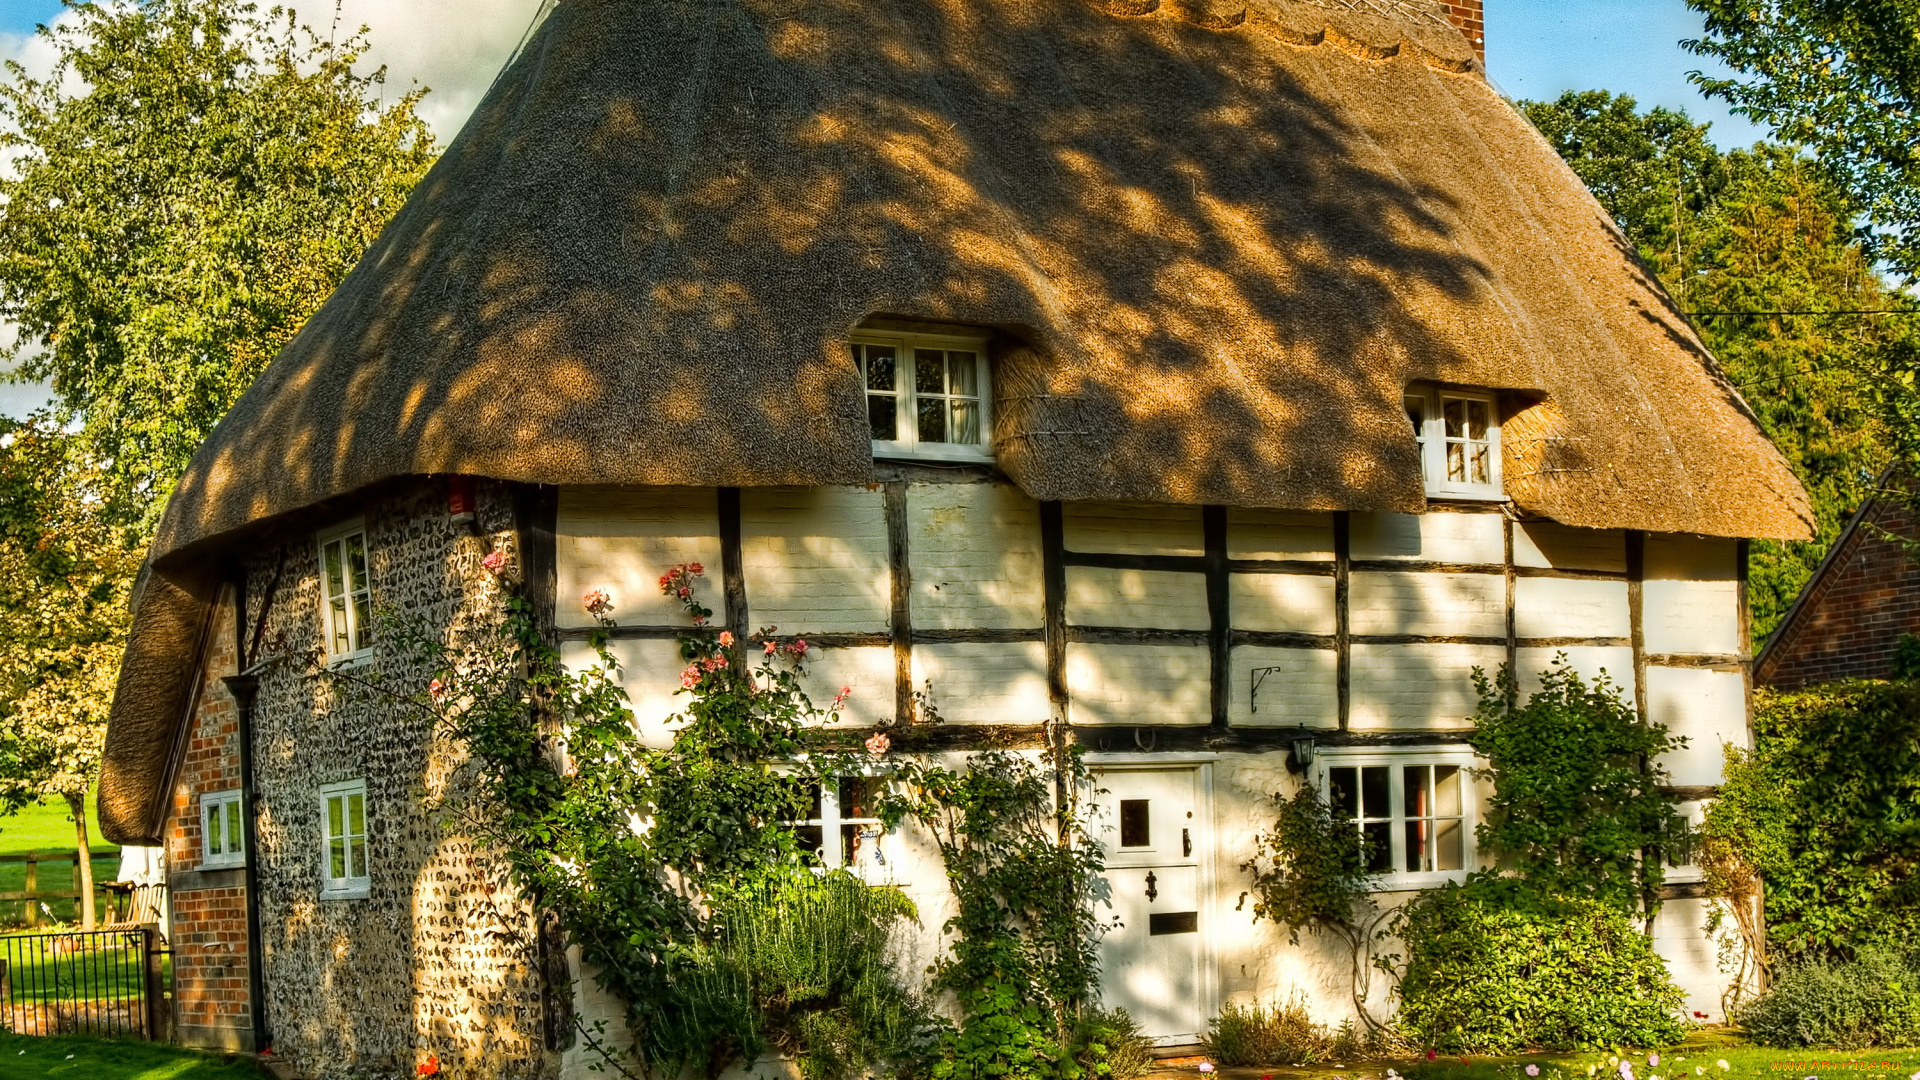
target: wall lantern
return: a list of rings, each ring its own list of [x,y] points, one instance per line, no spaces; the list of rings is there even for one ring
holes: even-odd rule
[[[1303,733],[1290,740],[1290,753],[1288,764],[1290,771],[1305,773],[1311,766],[1314,758],[1315,741],[1312,735]]]
[[[477,520],[476,510],[477,506],[473,478],[465,475],[453,475],[448,477],[448,510],[450,521],[457,526],[474,527]]]

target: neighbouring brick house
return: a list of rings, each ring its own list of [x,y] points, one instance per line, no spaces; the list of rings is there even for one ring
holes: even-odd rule
[[[1755,661],[1755,683],[1780,689],[1795,689],[1815,684],[1853,678],[1885,679],[1891,674],[1894,655],[1905,635],[1920,635],[1920,564],[1906,545],[1920,543],[1920,523],[1910,502],[1875,496],[1869,499],[1848,523]]]
[[[644,739],[670,741],[685,613],[657,593],[667,567],[703,562],[724,627],[805,635],[814,688],[848,688],[840,722],[861,738],[933,702],[952,748],[1083,749],[1124,816],[1104,836],[1116,926],[1101,941],[1105,994],[1166,1045],[1188,1045],[1223,1006],[1304,994],[1321,1020],[1351,1019],[1348,955],[1252,921],[1243,867],[1279,796],[1314,783],[1377,836],[1386,904],[1477,869],[1472,670],[1512,666],[1526,682],[1560,655],[1692,741],[1659,763],[1691,812],[1715,793],[1724,746],[1748,739],[1747,539],[1809,537],[1807,497],[1683,318],[1572,172],[1483,77],[1479,5],[1455,0],[560,0],[366,257],[218,426],[172,495],[142,580],[104,757],[100,820],[110,840],[167,844],[190,1037],[208,1045],[257,1046],[315,1076],[410,1073],[430,1055],[466,1076],[587,1076],[566,1020],[622,1017],[587,978],[572,1001],[553,991],[565,950],[524,945],[522,904],[494,890],[493,860],[435,808],[461,783],[462,749],[415,712],[337,693],[324,668],[421,688],[432,676],[373,636],[379,608],[452,631],[498,603],[490,556],[570,664],[588,655],[588,591],[613,597],[615,654]],[[916,974],[934,957],[950,898],[926,836],[859,815],[859,776],[818,792],[819,857],[907,893],[928,929],[909,949]],[[1718,1011],[1721,985],[1696,868],[1676,867],[1652,933],[1696,1009]]]

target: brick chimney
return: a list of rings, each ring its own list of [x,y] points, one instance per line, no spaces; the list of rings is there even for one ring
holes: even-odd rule
[[[1442,0],[1450,21],[1466,36],[1483,66],[1485,62],[1485,42],[1483,8],[1483,0]]]

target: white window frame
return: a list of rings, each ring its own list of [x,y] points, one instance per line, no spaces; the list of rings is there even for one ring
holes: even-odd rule
[[[357,519],[319,533],[316,538],[316,552],[320,586],[320,617],[323,645],[331,665],[347,664],[368,658],[373,653],[370,639],[371,627],[361,625],[362,616],[371,618],[371,549],[367,543],[365,521]],[[343,576],[350,576],[351,571],[344,557],[346,539],[359,535],[366,564],[366,580],[357,584],[347,580],[347,597],[343,609],[350,650],[335,652],[336,627],[333,606],[334,597],[327,569],[327,548],[336,542],[342,544]],[[354,597],[362,592],[366,595],[366,609],[363,613],[353,604]]]
[[[1412,747],[1387,750],[1321,749],[1315,756],[1315,783],[1323,801],[1331,798],[1329,772],[1332,768],[1382,766],[1389,767],[1389,818],[1369,821],[1390,820],[1390,870],[1375,875],[1375,891],[1389,892],[1428,888],[1450,882],[1462,882],[1477,866],[1476,828],[1478,819],[1473,769],[1484,766],[1471,749],[1447,747]],[[1459,870],[1410,872],[1400,869],[1405,861],[1404,765],[1445,765],[1458,767],[1461,787],[1462,866]]]
[[[866,780],[885,785],[887,777],[875,770],[864,769],[836,775],[831,782],[821,782],[821,808],[819,816],[796,820],[786,823],[793,828],[820,827],[822,844],[814,853],[820,859],[816,869],[821,874],[833,869],[845,869],[871,884],[894,884],[894,856],[882,843],[889,834],[878,816],[845,817],[841,814],[839,782],[845,780]],[[846,824],[862,827],[862,838],[873,840],[874,859],[870,862],[847,864],[841,830]]]
[[[321,899],[353,899],[366,897],[370,890],[369,845],[367,841],[369,814],[366,783],[364,778],[324,785],[320,790],[320,854]],[[347,841],[344,847],[346,876],[333,876],[330,855],[336,835],[332,829],[330,803],[336,798],[342,799],[343,833],[339,836]],[[357,794],[361,801],[361,832],[356,835],[351,832],[350,799]],[[358,843],[360,875],[353,875],[355,839]]]
[[[1416,385],[1408,388],[1403,394],[1403,409],[1419,403],[1424,421],[1414,432],[1419,447],[1424,488],[1428,496],[1452,499],[1505,500],[1501,467],[1501,445],[1499,404],[1497,395],[1491,390]],[[1447,438],[1445,430],[1444,407],[1449,399],[1483,403],[1487,409],[1488,483],[1449,480],[1447,469]]]
[[[862,330],[849,336],[849,346],[890,346],[896,348],[896,433],[905,437],[889,440],[871,440],[874,457],[965,462],[992,461],[992,388],[987,335],[907,333]],[[915,348],[970,351],[976,356],[976,389],[978,397],[980,444],[968,444],[919,441],[911,361],[907,359]],[[869,396],[859,349],[850,349],[861,380],[863,403]]]
[[[244,866],[246,861],[246,833],[242,791],[234,790],[202,793],[200,797],[201,852],[200,869],[214,869]],[[220,822],[217,832],[220,838],[219,850],[214,850],[215,822]]]

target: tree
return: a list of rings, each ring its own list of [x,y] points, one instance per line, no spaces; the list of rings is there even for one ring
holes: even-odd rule
[[[74,808],[83,866],[90,875],[82,807],[95,766],[127,629],[126,600],[144,542],[167,494],[204,436],[358,259],[432,162],[434,141],[415,111],[424,89],[383,101],[384,70],[358,73],[367,31],[328,43],[279,7],[264,15],[243,0],[142,0],[126,5],[74,4],[77,21],[42,33],[58,56],[51,74],[37,79],[12,62],[0,87],[0,149],[14,158],[10,175],[0,176],[0,317],[18,324],[18,344],[2,354],[20,379],[50,381],[57,401],[44,417],[11,433],[0,459],[0,705],[0,811],[43,794],[60,794]]]
[[[1910,0],[1688,0],[1689,6],[1705,15],[1705,36],[1682,43],[1693,52],[1721,60],[1738,73],[1733,78],[1712,78],[1696,72],[1690,76],[1707,95],[1727,100],[1736,111],[1769,126],[1782,142],[1809,147],[1850,193],[1876,231],[1871,238],[1874,254],[1910,280],[1920,274],[1920,159],[1914,151],[1920,123],[1920,8]]]
[[[1903,365],[1910,369],[1920,319],[1777,314],[1781,312],[1842,311],[1904,306],[1885,282],[1856,234],[1856,205],[1820,164],[1792,149],[1762,142],[1748,150],[1721,152],[1708,140],[1708,128],[1671,109],[1638,110],[1632,97],[1588,90],[1520,105],[1596,195],[1682,307],[1690,311],[1704,340],[1811,494],[1818,533],[1813,543],[1755,542],[1749,583],[1757,635],[1771,633],[1852,511],[1873,491],[1879,473],[1900,456],[1896,435],[1912,399],[1899,377]]]
[[[72,813],[80,859],[83,927],[94,925],[93,883],[84,804],[98,763],[106,718],[127,625],[127,590],[140,559],[137,530],[107,524],[98,513],[100,471],[66,434],[30,424],[12,427],[0,440],[0,809],[9,813],[46,794],[64,798]]]
[[[297,24],[294,12],[276,8],[264,16],[243,0],[144,0],[129,6],[76,5],[77,24],[43,31],[59,61],[44,79],[11,62],[0,96],[0,144],[14,155],[14,176],[0,179],[0,315],[19,324],[18,378],[51,381],[60,424],[79,423],[81,446],[99,464],[107,512],[149,522],[204,436],[365,250],[433,160],[433,139],[415,111],[422,89],[383,104],[384,69],[361,75],[354,67],[367,45],[366,31],[334,44]]]

